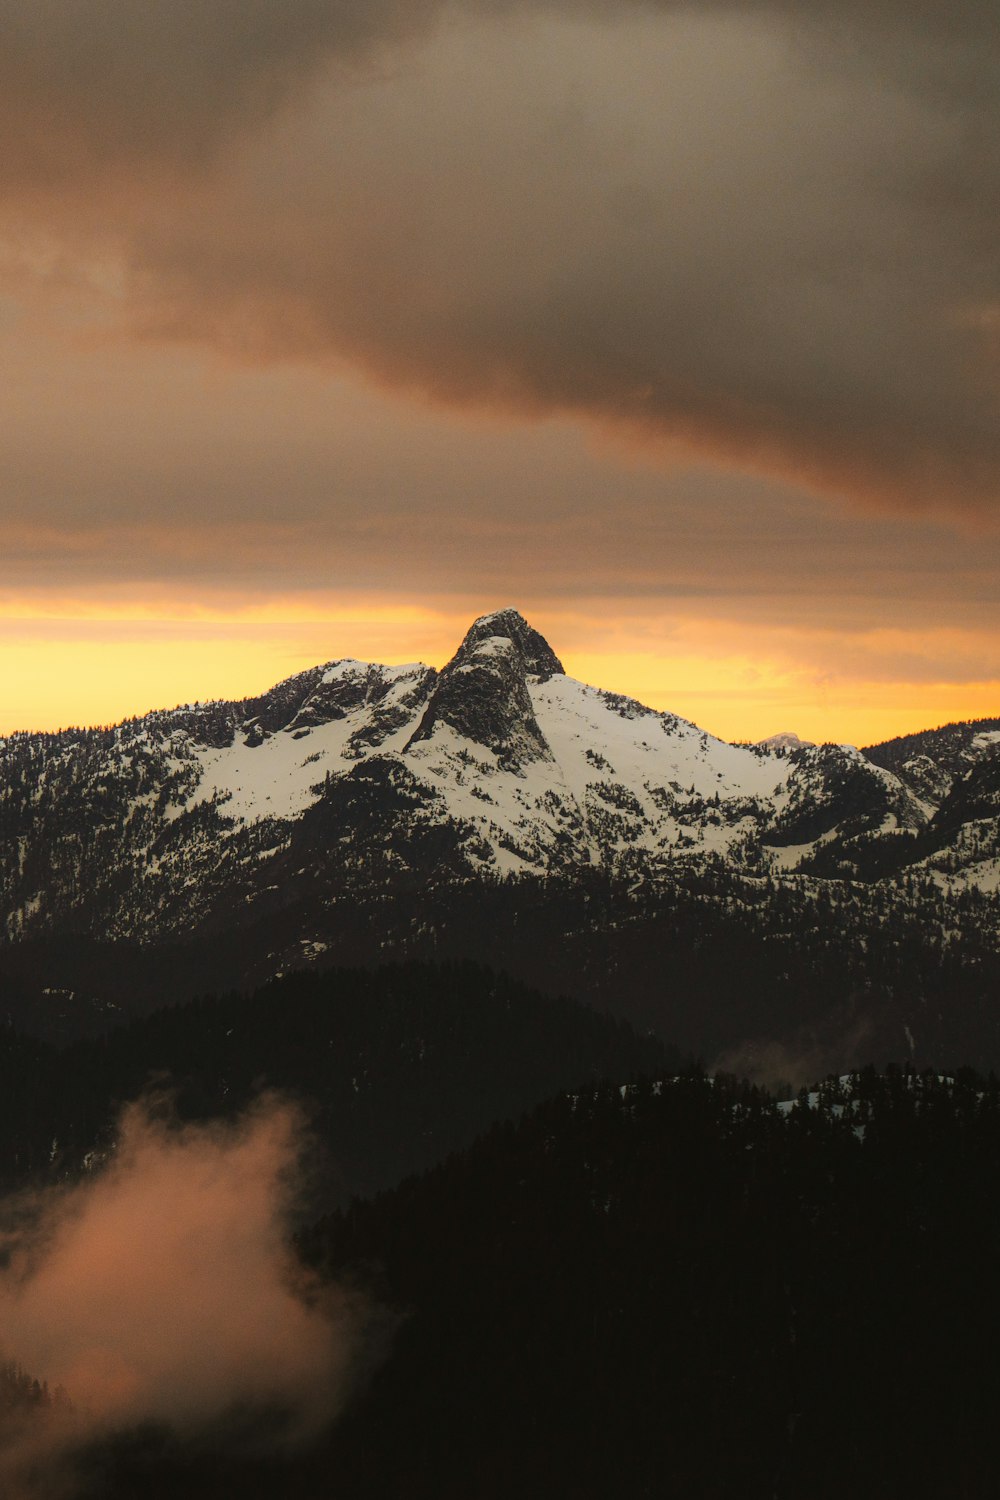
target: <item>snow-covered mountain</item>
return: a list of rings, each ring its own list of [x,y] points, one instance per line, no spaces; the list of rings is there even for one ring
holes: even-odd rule
[[[408,862],[407,842],[424,844],[429,828],[444,830],[442,867],[490,876],[537,875],[589,865],[647,878],[668,878],[680,867],[718,856],[742,870],[788,870],[834,833],[923,827],[930,815],[926,796],[851,748],[829,746],[788,755],[720,742],[685,720],[568,678],[548,645],[514,610],[478,619],[442,673],[421,665],[390,667],[344,659],[291,678],[257,701],[200,705],[147,716],[108,730],[14,737],[0,743],[0,773],[5,832],[1,879],[8,937],[24,936],[80,911],[103,935],[142,936],[190,927],[202,898],[199,876],[229,865],[234,883],[251,886],[305,813],[323,802],[343,805],[343,818],[332,837],[359,860],[367,852],[366,825],[382,805],[392,813],[392,854],[401,867]],[[116,898],[123,866],[131,869],[126,900]],[[422,860],[426,875],[439,875],[435,861]]]
[[[814,748],[815,742],[803,740],[793,731],[781,731],[758,742],[763,748],[791,750],[803,748]]]
[[[886,904],[912,912],[915,896],[942,906],[942,932],[961,891],[994,894],[1000,881],[1000,724],[958,726],[864,752],[838,745],[727,745],[683,719],[569,678],[548,643],[512,608],[477,619],[444,669],[338,660],[288,679],[256,700],[189,705],[106,728],[0,739],[0,911],[8,945],[66,933],[149,945],[272,926],[263,969],[346,954],[367,961],[399,946],[399,912],[406,908],[411,933],[431,921],[417,909],[434,892],[435,910],[475,898],[536,903],[557,890],[618,889],[625,909],[699,891],[750,908],[779,890],[812,920],[822,903],[867,910],[866,931]],[[347,946],[346,902],[369,933],[367,947],[353,928]]]

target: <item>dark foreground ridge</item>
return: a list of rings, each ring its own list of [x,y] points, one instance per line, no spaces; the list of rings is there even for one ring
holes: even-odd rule
[[[163,1008],[151,1016],[59,1050],[10,1031],[0,1031],[0,1191],[70,1177],[111,1150],[120,1105],[149,1091],[170,1093],[177,1118],[189,1121],[236,1117],[267,1089],[300,1102],[322,1152],[314,1187],[326,1203],[381,1191],[466,1145],[498,1119],[515,1119],[556,1090],[596,1079],[678,1067],[680,1055],[654,1038],[637,1036],[628,1025],[570,1000],[546,997],[482,966],[409,964],[372,971],[332,971],[291,975],[250,994],[234,993]]]
[[[403,1316],[382,1365],[318,1448],[279,1462],[181,1448],[152,1432],[96,1454],[94,1500],[236,1494],[257,1497],[438,1500],[681,1495],[699,1500],[877,1500],[932,1493],[983,1500],[994,1492],[994,1436],[998,1378],[1000,1215],[994,1181],[1000,1146],[1000,1093],[995,1079],[947,1078],[872,1071],[784,1114],[765,1095],[724,1079],[598,1087],[553,1099],[517,1125],[501,1126],[424,1177],[322,1221],[299,1241],[308,1261],[365,1288]]]

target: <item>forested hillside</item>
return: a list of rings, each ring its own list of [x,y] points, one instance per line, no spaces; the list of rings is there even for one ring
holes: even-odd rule
[[[32,1179],[59,1179],[98,1165],[110,1148],[120,1106],[149,1089],[169,1092],[179,1120],[231,1119],[268,1088],[299,1101],[321,1149],[322,1191],[329,1197],[373,1192],[425,1167],[473,1139],[497,1119],[515,1118],[553,1092],[592,1077],[626,1078],[650,1068],[676,1068],[680,1054],[577,1002],[544,997],[479,965],[413,965],[289,976],[251,994],[234,993],[162,1009],[151,1016],[62,1049],[0,1031],[0,1188]]]
[[[210,1495],[498,1500],[512,1496],[657,1496],[879,1500],[928,1493],[983,1500],[994,1491],[993,1436],[1000,1385],[994,1354],[1000,1334],[1000,1201],[995,1189],[1000,1143],[1000,1087],[969,1072],[953,1079],[896,1071],[832,1084],[786,1109],[736,1081],[696,1079],[603,1087],[553,1098],[520,1123],[495,1126],[470,1150],[387,1194],[325,1219],[299,1238],[307,1260],[372,1292],[399,1319],[392,1345],[374,1376],[317,1449],[278,1463],[192,1453],[151,1431],[97,1455],[96,1497]]]

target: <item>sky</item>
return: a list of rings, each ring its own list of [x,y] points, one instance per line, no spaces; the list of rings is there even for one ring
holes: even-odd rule
[[[1000,714],[1000,426],[997,407],[1000,342],[1000,34],[985,0],[363,0],[4,0],[0,35],[0,732],[102,722],[182,701],[251,694],[305,666],[341,657],[443,664],[477,614],[514,604],[546,635],[571,674],[682,714],[727,739],[754,739],[779,731],[862,744],[953,719]]]

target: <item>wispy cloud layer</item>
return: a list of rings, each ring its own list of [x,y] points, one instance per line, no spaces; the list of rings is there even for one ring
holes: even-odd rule
[[[443,402],[530,414],[573,413],[644,443],[688,445],[722,459],[886,505],[991,513],[1000,477],[996,365],[1000,292],[994,230],[1000,174],[995,153],[1000,52],[987,5],[782,3],[674,4],[360,3],[79,5],[6,6],[0,50],[0,124],[11,143],[2,172],[23,226],[97,249],[124,267],[128,318],[149,337],[199,339],[258,358],[350,359],[383,381]]]

